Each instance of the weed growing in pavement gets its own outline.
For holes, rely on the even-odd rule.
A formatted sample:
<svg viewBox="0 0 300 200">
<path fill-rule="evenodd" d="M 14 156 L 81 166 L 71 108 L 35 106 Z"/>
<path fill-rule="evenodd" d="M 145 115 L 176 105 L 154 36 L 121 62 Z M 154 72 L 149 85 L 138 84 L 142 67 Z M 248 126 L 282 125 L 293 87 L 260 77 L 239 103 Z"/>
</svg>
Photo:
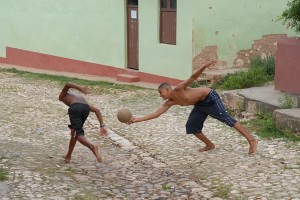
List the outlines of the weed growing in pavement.
<svg viewBox="0 0 300 200">
<path fill-rule="evenodd" d="M 229 74 L 227 75 L 222 79 L 215 82 L 212 87 L 214 88 L 218 88 L 224 90 L 240 89 L 258 86 L 262 86 L 271 81 L 274 79 L 275 65 L 275 61 L 274 56 L 267 56 L 267 57 L 263 59 L 259 57 L 256 57 L 252 58 L 249 67 L 247 71 L 239 71 L 233 74 Z"/>
<path fill-rule="evenodd" d="M 212 182 L 213 182 L 214 186 L 211 186 L 209 189 L 214 191 L 214 197 L 219 197 L 224 199 L 228 199 L 232 188 L 232 185 L 230 184 L 224 184 L 220 179 L 216 178 L 214 178 Z"/>
<path fill-rule="evenodd" d="M 287 109 L 292 108 L 297 105 L 295 104 L 297 103 L 295 99 L 290 95 L 286 93 L 285 92 L 284 96 L 279 99 L 280 108 Z"/>
<path fill-rule="evenodd" d="M 8 179 L 8 173 L 5 169 L 1 168 L 0 169 L 0 181 L 3 181 Z"/>
<path fill-rule="evenodd" d="M 280 138 L 286 139 L 290 141 L 299 142 L 300 140 L 300 136 L 296 135 L 289 131 L 288 130 L 282 131 L 276 128 L 273 117 L 271 112 L 261 112 L 263 113 L 258 113 L 256 114 L 256 118 L 248 122 L 247 126 L 251 126 L 249 128 L 254 130 L 258 136 L 262 137 L 267 139 Z"/>
<path fill-rule="evenodd" d="M 80 193 L 76 194 L 74 199 L 77 200 L 95 200 L 99 199 L 99 198 L 92 194 L 91 193 L 91 192 L 86 189 L 85 189 Z M 111 196 L 111 193 L 107 192 L 102 192 L 108 195 L 109 196 Z"/>
<path fill-rule="evenodd" d="M 232 186 L 228 184 L 222 184 L 216 187 L 216 192 L 213 194 L 217 197 L 223 198 L 224 199 L 228 199 L 229 197 L 229 196 Z"/>
<path fill-rule="evenodd" d="M 174 186 L 171 184 L 163 184 L 162 187 L 163 191 L 164 190 L 174 189 Z"/>
<path fill-rule="evenodd" d="M 87 85 L 94 88 L 94 87 L 97 89 L 101 88 L 102 92 L 109 89 L 115 89 L 128 91 L 147 89 L 142 87 L 132 85 L 118 84 L 110 82 L 104 81 L 97 81 L 87 80 L 76 78 L 69 77 L 65 76 L 52 75 L 46 74 L 37 73 L 29 72 L 18 70 L 14 68 L 10 68 L 8 69 L 0 69 L 0 72 L 6 72 L 15 74 L 19 76 L 20 77 L 32 79 L 43 80 L 51 81 L 56 82 L 60 84 L 64 84 L 68 82 L 73 82 L 80 85 Z"/>
</svg>

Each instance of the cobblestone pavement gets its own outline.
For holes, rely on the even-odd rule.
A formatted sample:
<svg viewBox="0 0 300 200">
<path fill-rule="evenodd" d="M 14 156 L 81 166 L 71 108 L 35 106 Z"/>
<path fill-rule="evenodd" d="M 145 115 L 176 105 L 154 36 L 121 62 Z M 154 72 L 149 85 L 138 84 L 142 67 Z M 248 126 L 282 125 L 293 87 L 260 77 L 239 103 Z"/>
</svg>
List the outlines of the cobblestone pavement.
<svg viewBox="0 0 300 200">
<path fill-rule="evenodd" d="M 0 168 L 8 169 L 9 179 L 0 183 L 0 195 L 3 194 L 2 199 L 160 199 L 232 199 L 236 200 L 249 199 L 300 199 L 300 160 L 299 156 L 300 148 L 299 144 L 278 139 L 274 140 L 260 140 L 257 153 L 254 157 L 247 157 L 248 145 L 245 139 L 232 129 L 210 118 L 206 122 L 204 132 L 218 147 L 213 151 L 198 154 L 198 149 L 204 146 L 194 136 L 185 134 L 184 126 L 191 107 L 174 107 L 159 118 L 151 121 L 129 125 L 119 123 L 116 118 L 116 113 L 119 108 L 124 107 L 131 109 L 135 116 L 146 114 L 156 109 L 162 102 L 155 90 L 146 90 L 128 91 L 116 90 L 106 91 L 101 94 L 96 90 L 91 94 L 87 96 L 88 101 L 101 108 L 107 124 L 112 131 L 111 137 L 106 138 L 98 136 L 98 122 L 92 113 L 85 124 L 86 134 L 89 140 L 99 145 L 100 151 L 104 161 L 100 164 L 96 163 L 94 157 L 91 152 L 80 144 L 76 145 L 70 164 L 64 164 L 63 157 L 67 151 L 69 139 L 67 107 L 58 101 L 58 95 L 62 86 L 54 82 L 20 78 L 13 74 L 1 72 L 0 77 L 0 110 Z M 126 139 L 129 144 L 122 143 L 122 138 Z"/>
</svg>

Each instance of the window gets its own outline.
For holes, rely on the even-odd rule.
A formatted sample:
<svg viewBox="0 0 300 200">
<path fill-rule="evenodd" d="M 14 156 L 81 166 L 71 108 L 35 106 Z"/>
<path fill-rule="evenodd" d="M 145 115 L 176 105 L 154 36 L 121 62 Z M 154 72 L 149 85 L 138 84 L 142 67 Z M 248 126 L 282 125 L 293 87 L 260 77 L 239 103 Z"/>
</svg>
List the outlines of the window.
<svg viewBox="0 0 300 200">
<path fill-rule="evenodd" d="M 176 45 L 176 16 L 177 4 L 177 0 L 160 0 L 160 42 L 163 43 Z"/>
<path fill-rule="evenodd" d="M 132 5 L 137 6 L 138 4 L 138 0 L 128 0 L 128 5 Z"/>
</svg>

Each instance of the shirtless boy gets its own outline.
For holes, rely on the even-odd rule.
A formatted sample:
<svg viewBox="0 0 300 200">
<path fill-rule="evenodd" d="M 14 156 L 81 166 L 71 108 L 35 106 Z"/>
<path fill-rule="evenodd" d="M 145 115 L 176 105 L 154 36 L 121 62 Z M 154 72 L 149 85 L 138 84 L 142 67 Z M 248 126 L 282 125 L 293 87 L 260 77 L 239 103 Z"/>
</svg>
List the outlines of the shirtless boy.
<svg viewBox="0 0 300 200">
<path fill-rule="evenodd" d="M 75 89 L 87 95 L 89 89 L 85 86 L 80 86 L 73 83 L 67 83 L 62 90 L 59 96 L 59 100 L 61 101 L 69 107 L 68 112 L 71 124 L 68 126 L 71 130 L 71 138 L 69 144 L 69 149 L 67 154 L 65 157 L 65 162 L 68 163 L 70 162 L 71 156 L 77 140 L 82 144 L 90 149 L 95 155 L 98 162 L 101 162 L 101 157 L 98 151 L 98 147 L 92 144 L 88 141 L 84 135 L 83 125 L 88 116 L 90 111 L 96 114 L 97 117 L 100 124 L 100 135 L 107 135 L 107 130 L 104 123 L 103 118 L 99 109 L 92 105 L 89 105 L 84 97 L 69 90 L 71 88 Z"/>
<path fill-rule="evenodd" d="M 154 112 L 145 116 L 136 118 L 132 118 L 130 123 L 134 123 L 148 120 L 153 119 L 158 117 L 169 109 L 170 107 L 175 105 L 186 106 L 195 105 L 189 116 L 188 120 L 186 124 L 186 128 L 187 134 L 193 134 L 199 139 L 207 145 L 199 150 L 201 152 L 207 151 L 215 148 L 215 145 L 202 133 L 203 124 L 206 119 L 208 115 L 221 121 L 231 127 L 233 127 L 241 134 L 246 138 L 250 146 L 248 154 L 251 155 L 255 153 L 258 141 L 246 131 L 246 130 L 240 123 L 230 116 L 227 113 L 223 104 L 220 99 L 219 95 L 213 90 L 207 87 L 192 88 L 188 87 L 191 84 L 197 79 L 206 68 L 210 66 L 215 64 L 215 60 L 205 65 L 194 73 L 190 78 L 185 81 L 181 83 L 173 89 L 169 83 L 162 83 L 158 88 L 161 97 L 166 100 L 164 104 Z"/>
</svg>

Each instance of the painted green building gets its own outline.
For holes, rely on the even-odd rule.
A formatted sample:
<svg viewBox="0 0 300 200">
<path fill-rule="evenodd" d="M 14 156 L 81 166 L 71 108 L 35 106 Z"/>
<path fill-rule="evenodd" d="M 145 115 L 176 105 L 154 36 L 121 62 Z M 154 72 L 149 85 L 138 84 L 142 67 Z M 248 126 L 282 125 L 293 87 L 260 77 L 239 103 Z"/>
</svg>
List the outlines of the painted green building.
<svg viewBox="0 0 300 200">
<path fill-rule="evenodd" d="M 158 82 L 165 80 L 175 83 L 186 78 L 191 75 L 192 71 L 208 59 L 218 59 L 223 68 L 247 66 L 248 58 L 255 54 L 263 55 L 276 51 L 276 41 L 277 37 L 293 36 L 294 32 L 282 25 L 278 18 L 286 7 L 287 0 L 278 1 L 270 0 L 225 0 L 111 0 L 71 0 L 0 0 L 0 62 L 36 68 L 107 76 L 122 79 L 122 75 L 126 74 L 130 76 L 123 76 L 123 80 L 138 77 L 135 81 Z"/>
</svg>

